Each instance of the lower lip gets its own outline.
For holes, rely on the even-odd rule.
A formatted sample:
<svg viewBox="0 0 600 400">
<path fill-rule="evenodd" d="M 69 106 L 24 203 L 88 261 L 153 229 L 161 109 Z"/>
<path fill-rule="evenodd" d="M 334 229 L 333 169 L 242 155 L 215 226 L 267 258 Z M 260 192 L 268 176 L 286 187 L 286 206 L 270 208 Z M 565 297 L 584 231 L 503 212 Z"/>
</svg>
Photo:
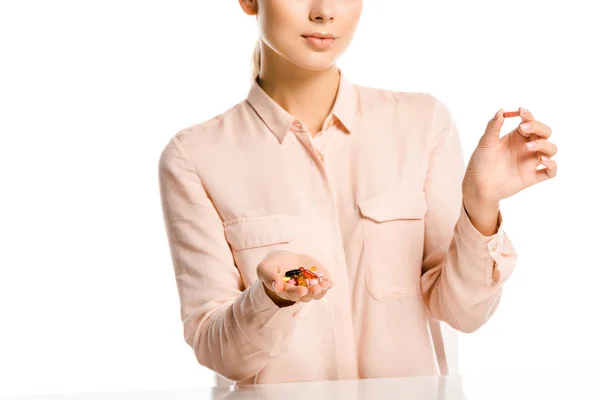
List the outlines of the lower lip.
<svg viewBox="0 0 600 400">
<path fill-rule="evenodd" d="M 309 37 L 304 37 L 308 44 L 315 49 L 320 50 L 325 50 L 329 48 L 335 41 L 337 39 L 331 38 L 320 38 L 308 36 Z"/>
</svg>

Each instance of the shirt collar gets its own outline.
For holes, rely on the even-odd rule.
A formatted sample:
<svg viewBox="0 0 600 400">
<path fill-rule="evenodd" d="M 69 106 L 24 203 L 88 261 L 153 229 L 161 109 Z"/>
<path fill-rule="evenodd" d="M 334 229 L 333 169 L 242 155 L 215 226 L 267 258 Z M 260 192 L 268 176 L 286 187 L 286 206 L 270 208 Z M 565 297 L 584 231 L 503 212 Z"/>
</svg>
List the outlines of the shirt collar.
<svg viewBox="0 0 600 400">
<path fill-rule="evenodd" d="M 281 143 L 296 118 L 288 112 L 276 102 L 260 87 L 255 79 L 250 87 L 247 100 L 262 120 Z M 355 126 L 357 105 L 356 106 L 357 98 L 356 91 L 353 85 L 340 70 L 340 81 L 335 101 L 331 112 L 341 123 L 347 133 L 351 133 Z"/>
</svg>

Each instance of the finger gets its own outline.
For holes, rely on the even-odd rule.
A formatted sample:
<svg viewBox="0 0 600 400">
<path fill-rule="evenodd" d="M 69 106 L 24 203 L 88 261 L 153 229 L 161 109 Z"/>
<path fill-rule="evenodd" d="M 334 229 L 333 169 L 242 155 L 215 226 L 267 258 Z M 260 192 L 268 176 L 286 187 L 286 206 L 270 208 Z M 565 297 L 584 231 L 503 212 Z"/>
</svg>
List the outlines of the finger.
<svg viewBox="0 0 600 400">
<path fill-rule="evenodd" d="M 303 296 L 299 299 L 299 301 L 304 302 L 308 302 L 312 301 L 315 297 L 314 293 L 309 290 L 311 289 L 308 289 L 307 294 Z"/>
<path fill-rule="evenodd" d="M 271 260 L 267 260 L 262 263 L 257 270 L 257 277 L 264 283 L 266 287 L 271 289 L 278 293 L 282 292 L 284 289 L 283 275 L 279 266 Z"/>
<path fill-rule="evenodd" d="M 536 171 L 538 172 L 538 176 L 541 181 L 550 178 L 554 178 L 557 174 L 557 165 L 555 161 L 546 157 L 542 156 L 541 158 L 541 162 L 545 167 L 546 168 Z"/>
<path fill-rule="evenodd" d="M 326 295 L 327 291 L 328 290 L 320 290 L 318 294 L 314 294 L 314 295 L 309 293 L 309 294 L 300 299 L 300 301 L 308 302 L 313 300 L 317 300 L 322 298 Z"/>
<path fill-rule="evenodd" d="M 327 291 L 323 291 L 322 293 L 317 296 L 315 296 L 314 300 L 319 300 L 323 298 L 327 293 Z"/>
<path fill-rule="evenodd" d="M 301 291 L 303 290 L 297 288 L 293 285 L 291 285 L 285 282 L 282 282 L 282 287 L 277 287 L 276 281 L 272 281 L 271 287 L 270 288 L 282 299 L 294 302 L 297 302 L 300 298 L 306 294 L 306 291 Z"/>
<path fill-rule="evenodd" d="M 307 303 L 313 300 L 314 300 L 314 296 L 308 295 L 306 296 L 304 296 L 298 300 L 298 301 L 302 302 Z"/>
<path fill-rule="evenodd" d="M 521 117 L 523 122 L 525 122 L 534 121 L 535 119 L 533 115 L 530 111 L 523 107 L 519 107 L 519 114 Z"/>
<path fill-rule="evenodd" d="M 322 288 L 322 292 L 319 295 L 315 296 L 315 300 L 317 300 L 323 298 L 331 288 L 333 285 L 333 283 L 329 280 L 325 280 L 319 284 Z"/>
<path fill-rule="evenodd" d="M 534 121 L 529 121 L 521 123 L 518 127 L 517 130 L 522 136 L 526 137 L 530 137 L 531 135 L 535 135 L 541 138 L 547 139 L 551 136 L 552 132 L 551 128 L 542 122 L 533 120 Z"/>
<path fill-rule="evenodd" d="M 323 289 L 319 284 L 315 284 L 315 285 L 308 286 L 308 293 L 300 299 L 300 301 L 307 302 L 311 301 L 316 298 L 316 296 L 320 295 L 322 293 Z"/>
<path fill-rule="evenodd" d="M 321 299 L 328 293 L 328 289 L 323 289 L 319 295 L 315 296 L 315 298 L 313 299 L 317 300 Z"/>
<path fill-rule="evenodd" d="M 532 152 L 538 152 L 542 153 L 548 157 L 551 157 L 557 154 L 557 147 L 555 144 L 544 139 L 539 139 L 531 141 L 524 143 L 527 149 Z"/>
<path fill-rule="evenodd" d="M 318 285 L 313 285 L 309 287 L 309 294 L 316 296 L 320 294 L 324 289 L 319 285 L 317 284 Z"/>
<path fill-rule="evenodd" d="M 499 109 L 495 114 L 493 118 L 489 120 L 485 131 L 483 135 L 480 140 L 479 145 L 485 147 L 493 144 L 499 139 L 502 126 L 504 122 L 503 110 Z"/>
<path fill-rule="evenodd" d="M 271 287 L 277 294 L 282 293 L 285 289 L 285 283 L 279 276 L 275 275 L 271 275 L 262 281 L 268 285 L 269 280 L 271 283 Z"/>
<path fill-rule="evenodd" d="M 329 279 L 324 278 L 320 284 L 320 285 L 323 289 L 328 290 L 333 286 L 333 282 Z"/>
<path fill-rule="evenodd" d="M 285 299 L 292 301 L 298 301 L 304 297 L 308 294 L 308 288 L 303 286 L 297 286 L 286 283 L 285 288 L 283 292 L 278 295 Z"/>
</svg>

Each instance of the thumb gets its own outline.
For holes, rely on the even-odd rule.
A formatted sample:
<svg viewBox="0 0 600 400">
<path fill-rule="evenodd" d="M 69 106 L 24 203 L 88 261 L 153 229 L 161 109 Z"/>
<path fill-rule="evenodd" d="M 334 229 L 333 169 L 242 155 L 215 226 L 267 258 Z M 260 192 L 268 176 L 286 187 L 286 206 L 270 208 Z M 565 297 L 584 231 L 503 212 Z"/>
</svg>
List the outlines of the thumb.
<svg viewBox="0 0 600 400">
<path fill-rule="evenodd" d="M 261 263 L 257 269 L 257 275 L 258 279 L 262 281 L 265 286 L 269 289 L 279 293 L 283 290 L 284 286 L 284 282 L 277 272 L 280 270 L 269 261 Z"/>
<path fill-rule="evenodd" d="M 504 120 L 503 109 L 499 109 L 494 116 L 488 123 L 485 132 L 480 141 L 480 144 L 485 146 L 494 144 L 499 139 L 501 130 Z"/>
</svg>

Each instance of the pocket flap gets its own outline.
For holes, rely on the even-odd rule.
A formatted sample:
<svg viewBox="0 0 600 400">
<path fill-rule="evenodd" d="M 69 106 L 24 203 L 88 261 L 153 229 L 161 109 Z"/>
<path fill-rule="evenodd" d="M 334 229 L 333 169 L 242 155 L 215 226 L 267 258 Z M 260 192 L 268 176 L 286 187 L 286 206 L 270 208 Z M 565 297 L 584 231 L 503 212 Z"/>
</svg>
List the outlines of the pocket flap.
<svg viewBox="0 0 600 400">
<path fill-rule="evenodd" d="M 251 217 L 243 218 L 224 222 L 225 235 L 233 250 L 241 250 L 276 244 L 289 242 L 295 238 L 299 232 L 300 222 L 300 217 L 292 215 L 268 215 L 270 216 Z"/>
<path fill-rule="evenodd" d="M 378 222 L 387 221 L 397 219 L 422 219 L 426 213 L 427 207 L 425 196 L 423 191 L 411 191 L 409 192 L 398 192 L 381 194 L 363 201 L 358 204 L 359 208 L 362 215 Z"/>
</svg>

